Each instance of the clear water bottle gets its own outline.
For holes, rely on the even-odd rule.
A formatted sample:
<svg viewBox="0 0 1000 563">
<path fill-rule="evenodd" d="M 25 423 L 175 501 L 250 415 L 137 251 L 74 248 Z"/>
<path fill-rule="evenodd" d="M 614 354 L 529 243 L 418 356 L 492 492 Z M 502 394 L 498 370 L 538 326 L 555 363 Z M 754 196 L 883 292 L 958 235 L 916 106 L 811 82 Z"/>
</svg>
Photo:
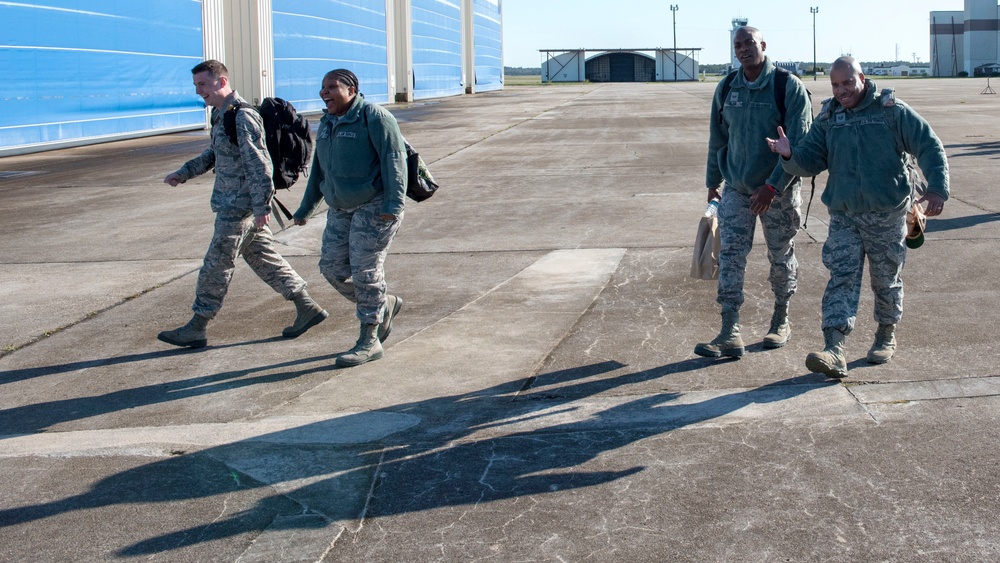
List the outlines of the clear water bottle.
<svg viewBox="0 0 1000 563">
<path fill-rule="evenodd" d="M 719 200 L 713 198 L 708 204 L 704 213 L 704 217 L 709 218 L 717 216 L 719 204 Z"/>
</svg>

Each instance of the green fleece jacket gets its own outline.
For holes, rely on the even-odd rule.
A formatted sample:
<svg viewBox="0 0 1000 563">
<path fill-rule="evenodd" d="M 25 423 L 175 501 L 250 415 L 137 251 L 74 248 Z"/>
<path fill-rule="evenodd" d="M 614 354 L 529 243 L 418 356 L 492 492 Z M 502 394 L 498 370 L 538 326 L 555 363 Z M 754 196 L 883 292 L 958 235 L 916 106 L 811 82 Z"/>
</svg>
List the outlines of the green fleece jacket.
<svg viewBox="0 0 1000 563">
<path fill-rule="evenodd" d="M 786 173 L 779 163 L 779 157 L 769 149 L 765 138 L 776 136 L 777 126 L 782 126 L 793 145 L 804 136 L 812 121 L 812 108 L 808 92 L 799 79 L 789 76 L 785 92 L 785 118 L 783 123 L 775 99 L 774 84 L 775 68 L 769 57 L 765 57 L 764 69 L 755 82 L 749 83 L 741 70 L 733 80 L 726 100 L 721 99 L 724 81 L 719 83 L 713 96 L 706 178 L 707 188 L 719 188 L 724 179 L 728 186 L 745 195 L 752 195 L 756 189 L 767 183 L 781 193 L 795 181 L 795 175 Z"/>
<path fill-rule="evenodd" d="M 781 159 L 785 171 L 808 177 L 828 169 L 829 176 L 821 199 L 832 212 L 874 212 L 896 210 L 907 203 L 911 190 L 905 164 L 906 153 L 913 154 L 928 184 L 928 189 L 945 199 L 949 197 L 948 165 L 944 147 L 927 122 L 911 108 L 890 94 L 879 94 L 874 82 L 866 79 L 866 91 L 860 104 L 852 109 L 845 109 L 833 98 L 826 100 L 810 131 L 802 141 L 794 145 L 790 160 Z"/>
<path fill-rule="evenodd" d="M 323 199 L 330 208 L 345 210 L 355 208 L 370 201 L 378 195 L 383 195 L 382 213 L 400 216 L 403 210 L 406 178 L 406 155 L 403 138 L 395 118 L 382 107 L 368 102 L 358 94 L 349 110 L 339 118 L 325 113 L 320 122 L 316 138 L 313 162 L 306 189 L 300 206 L 293 216 L 298 219 L 307 219 L 315 210 Z"/>
</svg>

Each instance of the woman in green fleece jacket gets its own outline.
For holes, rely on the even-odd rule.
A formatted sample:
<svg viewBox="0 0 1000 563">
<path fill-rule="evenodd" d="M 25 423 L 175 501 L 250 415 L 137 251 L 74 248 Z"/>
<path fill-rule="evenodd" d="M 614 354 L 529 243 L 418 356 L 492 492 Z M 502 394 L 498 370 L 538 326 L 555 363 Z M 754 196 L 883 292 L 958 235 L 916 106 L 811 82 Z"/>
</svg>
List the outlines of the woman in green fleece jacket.
<svg viewBox="0 0 1000 563">
<path fill-rule="evenodd" d="M 336 366 L 350 367 L 381 358 L 384 352 L 381 344 L 389 335 L 394 317 L 402 307 L 403 301 L 395 295 L 387 295 L 384 273 L 384 262 L 390 245 L 403 217 L 406 173 L 406 157 L 404 141 L 395 118 L 381 106 L 367 102 L 359 91 L 359 83 L 355 74 L 349 70 L 340 69 L 329 72 L 323 79 L 320 96 L 326 105 L 318 130 L 312 168 L 302 202 L 294 217 L 295 224 L 304 225 L 323 199 L 329 206 L 319 265 L 322 274 L 343 295 L 356 304 L 356 313 L 361 325 L 359 337 L 353 349 L 337 357 Z"/>
<path fill-rule="evenodd" d="M 926 216 L 939 216 L 949 195 L 948 165 L 943 145 L 928 123 L 911 108 L 895 99 L 891 89 L 879 94 L 875 83 L 865 78 L 855 58 L 841 56 L 831 67 L 830 77 L 834 97 L 826 101 L 807 136 L 793 147 L 779 127 L 779 139 L 767 139 L 770 149 L 782 156 L 782 166 L 792 175 L 811 176 L 828 169 L 829 177 L 821 200 L 830 210 L 829 234 L 823 249 L 823 262 L 831 274 L 822 302 L 824 350 L 807 355 L 806 368 L 838 379 L 847 375 L 847 363 L 844 351 L 845 338 L 854 329 L 866 255 L 871 269 L 871 285 L 875 295 L 874 316 L 879 326 L 867 358 L 870 363 L 889 362 L 896 348 L 895 328 L 902 315 L 903 284 L 901 274 L 906 254 L 906 214 L 911 205 L 927 204 Z M 927 192 L 915 202 L 911 201 L 911 189 L 905 162 L 907 152 L 914 156 L 927 181 Z"/>
</svg>

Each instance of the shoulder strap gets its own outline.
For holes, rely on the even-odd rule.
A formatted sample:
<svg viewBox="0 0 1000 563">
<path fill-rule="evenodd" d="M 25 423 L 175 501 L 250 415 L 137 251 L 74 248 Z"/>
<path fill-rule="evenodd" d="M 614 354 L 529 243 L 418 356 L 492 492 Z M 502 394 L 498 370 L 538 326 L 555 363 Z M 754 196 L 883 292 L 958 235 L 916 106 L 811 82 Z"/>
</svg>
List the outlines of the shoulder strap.
<svg viewBox="0 0 1000 563">
<path fill-rule="evenodd" d="M 371 138 L 370 126 L 368 114 L 369 109 L 367 104 L 363 104 L 361 110 L 361 116 L 364 122 L 366 131 L 369 137 L 369 141 L 374 148 L 374 144 Z"/>
<path fill-rule="evenodd" d="M 819 112 L 816 117 L 817 120 L 828 119 L 832 116 L 833 112 L 833 107 L 832 103 L 834 100 L 834 98 L 827 98 L 821 102 L 821 108 Z"/>
<path fill-rule="evenodd" d="M 738 68 L 727 75 L 723 82 L 720 94 L 720 103 L 718 115 L 718 120 L 719 124 L 723 124 L 723 113 L 722 111 L 732 86 L 733 81 L 735 80 L 736 76 L 740 69 Z"/>
<path fill-rule="evenodd" d="M 224 130 L 231 143 L 238 146 L 238 140 L 236 126 L 236 115 L 239 110 L 244 109 L 253 109 L 253 106 L 244 102 L 229 105 L 223 115 L 223 122 Z"/>
<path fill-rule="evenodd" d="M 374 150 L 375 150 L 376 154 L 380 154 L 380 147 L 376 146 L 373 138 L 371 133 L 369 117 L 369 111 L 375 111 L 375 107 L 368 107 L 372 104 L 365 103 L 362 108 L 362 117 L 365 124 L 365 129 L 368 134 L 369 142 Z"/>
<path fill-rule="evenodd" d="M 776 105 L 779 112 L 782 124 L 784 124 L 786 113 L 785 99 L 790 72 L 783 68 L 775 66 L 774 91 Z"/>
<path fill-rule="evenodd" d="M 894 88 L 884 88 L 877 99 L 882 109 L 885 120 L 892 131 L 896 142 L 896 148 L 901 152 L 905 152 L 903 140 L 898 121 L 898 112 L 895 108 L 897 104 L 895 98 Z"/>
<path fill-rule="evenodd" d="M 884 117 L 893 133 L 898 151 L 903 155 L 904 169 L 911 188 L 911 196 L 915 199 L 925 194 L 927 190 L 927 184 L 919 168 L 915 155 L 906 151 L 899 122 L 900 111 L 897 107 L 897 102 L 895 98 L 894 88 L 886 88 L 881 91 L 878 100 L 882 109 Z"/>
</svg>

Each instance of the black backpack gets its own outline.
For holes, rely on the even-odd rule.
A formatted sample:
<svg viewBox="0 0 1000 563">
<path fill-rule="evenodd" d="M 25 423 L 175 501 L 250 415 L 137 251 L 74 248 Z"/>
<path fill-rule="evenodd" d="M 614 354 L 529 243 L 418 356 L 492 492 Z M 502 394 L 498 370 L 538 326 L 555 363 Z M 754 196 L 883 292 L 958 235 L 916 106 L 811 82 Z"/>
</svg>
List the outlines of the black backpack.
<svg viewBox="0 0 1000 563">
<path fill-rule="evenodd" d="M 238 144 L 236 133 L 236 112 L 240 109 L 251 109 L 259 113 L 263 121 L 265 142 L 273 165 L 273 182 L 276 189 L 288 189 L 303 175 L 307 172 L 313 152 L 313 143 L 308 120 L 297 112 L 292 104 L 280 98 L 266 96 L 258 107 L 243 103 L 229 107 L 223 117 L 223 123 L 226 134 L 233 144 Z M 276 198 L 275 201 L 287 218 L 291 219 L 291 214 Z"/>
</svg>

